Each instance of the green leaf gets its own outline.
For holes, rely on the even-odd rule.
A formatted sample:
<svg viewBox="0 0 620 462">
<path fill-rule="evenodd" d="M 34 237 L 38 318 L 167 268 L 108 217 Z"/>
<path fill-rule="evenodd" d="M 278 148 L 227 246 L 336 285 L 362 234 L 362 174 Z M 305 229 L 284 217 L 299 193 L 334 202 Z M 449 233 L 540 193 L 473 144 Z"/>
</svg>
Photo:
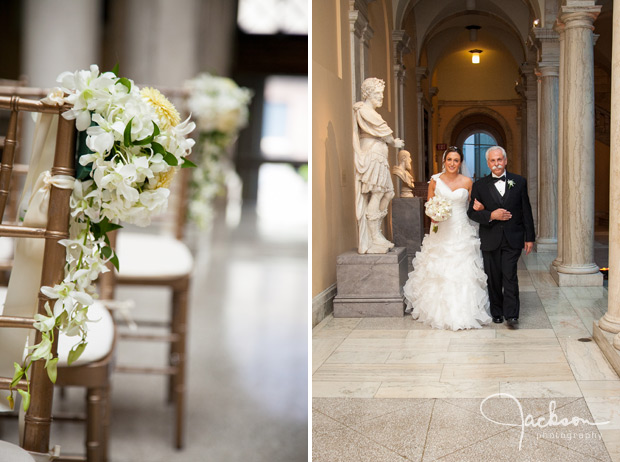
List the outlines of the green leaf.
<svg viewBox="0 0 620 462">
<path fill-rule="evenodd" d="M 111 263 L 113 264 L 117 271 L 120 271 L 120 268 L 118 256 L 117 256 L 115 252 L 114 254 L 110 260 Z"/>
<path fill-rule="evenodd" d="M 46 365 L 46 369 L 51 382 L 55 384 L 56 383 L 57 375 L 57 365 L 59 358 L 57 357 L 48 361 Z"/>
<path fill-rule="evenodd" d="M 24 412 L 27 412 L 30 404 L 30 395 L 27 391 L 19 389 L 18 388 L 17 392 L 21 395 L 22 399 L 22 405 Z"/>
<path fill-rule="evenodd" d="M 197 165 L 188 159 L 186 158 L 182 158 L 183 162 L 181 166 L 181 168 L 197 168 Z"/>
<path fill-rule="evenodd" d="M 124 77 L 120 77 L 117 83 L 119 83 L 125 86 L 128 90 L 129 93 L 131 90 L 131 81 L 128 79 Z"/>
<path fill-rule="evenodd" d="M 98 239 L 105 236 L 106 242 L 109 246 L 109 240 L 106 235 L 108 232 L 116 230 L 122 228 L 122 225 L 117 224 L 110 222 L 108 218 L 104 217 L 100 222 L 96 223 L 91 223 L 91 230 L 95 238 Z"/>
<path fill-rule="evenodd" d="M 25 373 L 25 372 L 20 365 L 16 362 L 14 362 L 14 367 L 15 371 L 14 374 L 13 379 L 10 385 L 10 388 L 14 388 L 17 384 L 23 377 Z"/>
<path fill-rule="evenodd" d="M 14 405 L 15 405 L 13 396 L 12 392 L 5 398 L 8 400 L 11 411 L 12 410 L 14 409 Z"/>
<path fill-rule="evenodd" d="M 68 358 L 68 364 L 69 366 L 80 357 L 84 350 L 87 344 L 86 342 L 80 342 L 78 345 L 73 347 L 69 353 Z"/>
<path fill-rule="evenodd" d="M 132 144 L 131 137 L 131 128 L 133 119 L 134 118 L 130 119 L 124 131 L 124 145 L 129 148 Z"/>
<path fill-rule="evenodd" d="M 168 152 L 166 152 L 166 153 L 163 157 L 163 159 L 168 165 L 173 166 L 177 166 L 178 164 L 178 160 L 172 153 Z"/>
<path fill-rule="evenodd" d="M 163 158 L 165 156 L 167 152 L 164 147 L 160 144 L 156 142 L 152 142 L 151 145 L 151 147 L 154 153 L 157 154 L 161 154 Z"/>
<path fill-rule="evenodd" d="M 87 133 L 86 131 L 81 131 L 77 133 L 76 152 L 76 179 L 83 180 L 89 178 L 92 170 L 92 162 L 84 166 L 80 164 L 79 160 L 83 155 L 95 153 L 86 145 Z M 98 126 L 95 122 L 91 120 L 90 126 Z"/>
<path fill-rule="evenodd" d="M 106 258 L 110 258 L 113 252 L 111 248 L 109 247 L 103 247 L 101 250 L 101 252 L 105 259 Z"/>
<path fill-rule="evenodd" d="M 119 63 L 116 63 L 114 67 L 111 72 L 115 74 L 118 78 L 119 67 Z"/>
<path fill-rule="evenodd" d="M 133 144 L 141 146 L 150 144 L 152 143 L 154 138 L 160 134 L 160 131 L 157 125 L 153 122 L 152 122 L 154 127 L 153 129 L 153 133 L 150 135 L 142 139 L 143 140 L 134 141 Z"/>
</svg>

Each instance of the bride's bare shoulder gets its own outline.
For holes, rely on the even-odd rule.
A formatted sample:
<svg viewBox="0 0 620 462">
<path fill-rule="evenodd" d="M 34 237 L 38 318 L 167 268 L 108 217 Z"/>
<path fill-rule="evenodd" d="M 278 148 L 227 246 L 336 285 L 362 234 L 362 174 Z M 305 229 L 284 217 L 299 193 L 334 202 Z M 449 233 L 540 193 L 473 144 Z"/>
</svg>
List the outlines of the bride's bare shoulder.
<svg viewBox="0 0 620 462">
<path fill-rule="evenodd" d="M 473 183 L 472 179 L 464 175 L 460 175 L 461 178 L 460 178 L 463 183 L 468 190 L 472 185 Z"/>
</svg>

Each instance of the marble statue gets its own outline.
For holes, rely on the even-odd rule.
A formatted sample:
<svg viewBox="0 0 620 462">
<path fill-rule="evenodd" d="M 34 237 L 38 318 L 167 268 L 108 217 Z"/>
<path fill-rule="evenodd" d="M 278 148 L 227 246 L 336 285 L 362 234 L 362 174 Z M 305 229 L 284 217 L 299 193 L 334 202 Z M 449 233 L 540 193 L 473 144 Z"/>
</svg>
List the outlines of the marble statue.
<svg viewBox="0 0 620 462">
<path fill-rule="evenodd" d="M 398 149 L 404 147 L 404 141 L 392 136 L 393 132 L 375 109 L 382 105 L 385 85 L 383 80 L 375 78 L 368 78 L 361 84 L 362 100 L 353 105 L 355 125 L 353 132 L 353 139 L 355 170 L 356 215 L 358 226 L 358 254 L 385 254 L 395 245 L 384 237 L 381 230 L 383 220 L 387 213 L 388 206 L 394 195 L 394 190 L 388 160 L 388 144 Z"/>
<path fill-rule="evenodd" d="M 398 152 L 398 164 L 392 168 L 392 174 L 396 175 L 402 182 L 401 187 L 400 197 L 413 197 L 414 181 L 411 173 L 412 162 L 410 153 L 404 149 Z"/>
</svg>

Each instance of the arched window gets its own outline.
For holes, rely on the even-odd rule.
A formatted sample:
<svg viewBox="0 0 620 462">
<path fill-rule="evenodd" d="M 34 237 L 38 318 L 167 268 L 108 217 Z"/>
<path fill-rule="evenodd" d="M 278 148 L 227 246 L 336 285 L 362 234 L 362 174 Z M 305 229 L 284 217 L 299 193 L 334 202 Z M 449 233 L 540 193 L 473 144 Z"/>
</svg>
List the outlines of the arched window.
<svg viewBox="0 0 620 462">
<path fill-rule="evenodd" d="M 485 153 L 488 148 L 498 144 L 495 138 L 487 132 L 481 131 L 476 131 L 467 137 L 467 138 L 463 144 L 463 151 L 466 163 L 469 170 L 473 175 L 474 181 L 490 173 L 485 157 Z"/>
</svg>

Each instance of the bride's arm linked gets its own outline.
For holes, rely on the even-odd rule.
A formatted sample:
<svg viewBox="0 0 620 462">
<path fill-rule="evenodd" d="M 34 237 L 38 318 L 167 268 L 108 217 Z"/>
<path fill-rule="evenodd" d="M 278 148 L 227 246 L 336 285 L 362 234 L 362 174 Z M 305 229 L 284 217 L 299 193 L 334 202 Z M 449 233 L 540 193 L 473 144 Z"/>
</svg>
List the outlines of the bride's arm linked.
<svg viewBox="0 0 620 462">
<path fill-rule="evenodd" d="M 470 199 L 467 215 L 468 214 L 469 218 L 478 223 L 482 225 L 488 225 L 492 219 L 491 218 L 491 212 L 485 209 L 482 203 L 478 200 L 479 198 L 477 183 L 474 183 L 471 190 Z M 478 204 L 482 207 L 480 209 L 477 204 Z"/>
<path fill-rule="evenodd" d="M 434 178 L 431 178 L 429 185 L 427 197 L 427 201 L 429 201 L 435 194 L 436 182 Z M 432 218 L 431 221 L 432 223 L 436 223 Z"/>
</svg>

